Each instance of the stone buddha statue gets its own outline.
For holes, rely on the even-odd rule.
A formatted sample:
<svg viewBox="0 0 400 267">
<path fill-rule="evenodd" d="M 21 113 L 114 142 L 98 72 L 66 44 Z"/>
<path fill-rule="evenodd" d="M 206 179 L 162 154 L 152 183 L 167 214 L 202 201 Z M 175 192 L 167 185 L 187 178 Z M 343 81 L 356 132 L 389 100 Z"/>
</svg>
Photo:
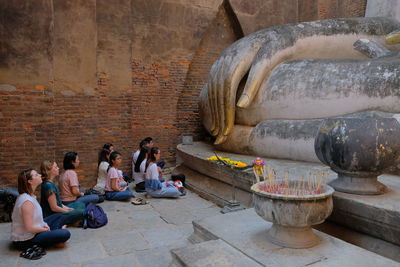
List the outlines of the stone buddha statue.
<svg viewBox="0 0 400 267">
<path fill-rule="evenodd" d="M 211 68 L 208 82 L 201 91 L 200 110 L 204 126 L 216 138 L 215 143 L 219 149 L 231 152 L 251 154 L 268 157 L 318 162 L 314 149 L 314 139 L 319 126 L 324 118 L 353 114 L 365 111 L 378 111 L 396 114 L 400 112 L 400 30 L 400 22 L 389 18 L 373 18 L 335 19 L 275 26 L 251 34 L 239 40 L 226 49 Z M 364 40 L 364 44 L 370 42 L 380 47 L 379 53 L 365 53 L 370 47 L 356 50 L 353 45 L 359 40 Z"/>
</svg>

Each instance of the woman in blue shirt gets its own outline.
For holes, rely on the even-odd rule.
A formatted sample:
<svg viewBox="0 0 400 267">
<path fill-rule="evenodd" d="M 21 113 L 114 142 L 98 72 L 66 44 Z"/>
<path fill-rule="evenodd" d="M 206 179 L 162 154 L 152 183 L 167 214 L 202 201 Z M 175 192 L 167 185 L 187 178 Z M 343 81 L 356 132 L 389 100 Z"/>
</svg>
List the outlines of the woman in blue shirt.
<svg viewBox="0 0 400 267">
<path fill-rule="evenodd" d="M 43 215 L 45 218 L 55 213 L 62 213 L 63 222 L 65 225 L 69 225 L 81 222 L 83 220 L 85 212 L 85 204 L 83 203 L 75 202 L 68 205 L 67 206 L 62 204 L 58 187 L 54 184 L 54 180 L 59 174 L 59 168 L 56 162 L 46 160 L 41 163 L 41 172 L 43 181 L 41 185 L 41 204 L 43 212 Z"/>
</svg>

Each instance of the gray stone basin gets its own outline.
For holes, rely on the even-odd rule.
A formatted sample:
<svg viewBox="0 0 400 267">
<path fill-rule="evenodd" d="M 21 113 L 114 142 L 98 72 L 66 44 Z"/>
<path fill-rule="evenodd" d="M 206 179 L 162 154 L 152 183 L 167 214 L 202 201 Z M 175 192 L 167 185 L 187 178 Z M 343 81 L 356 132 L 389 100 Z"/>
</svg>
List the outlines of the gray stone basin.
<svg viewBox="0 0 400 267">
<path fill-rule="evenodd" d="M 259 185 L 265 182 L 261 182 L 252 186 L 253 198 L 253 202 L 256 213 L 265 220 L 273 223 L 272 227 L 268 230 L 267 235 L 269 241 L 279 246 L 293 248 L 306 248 L 315 246 L 320 242 L 320 238 L 313 232 L 311 226 L 322 223 L 332 212 L 333 208 L 332 196 L 334 189 L 327 185 L 321 187 L 322 194 L 312 195 L 305 195 L 301 196 L 291 195 L 275 194 L 257 190 Z"/>
</svg>

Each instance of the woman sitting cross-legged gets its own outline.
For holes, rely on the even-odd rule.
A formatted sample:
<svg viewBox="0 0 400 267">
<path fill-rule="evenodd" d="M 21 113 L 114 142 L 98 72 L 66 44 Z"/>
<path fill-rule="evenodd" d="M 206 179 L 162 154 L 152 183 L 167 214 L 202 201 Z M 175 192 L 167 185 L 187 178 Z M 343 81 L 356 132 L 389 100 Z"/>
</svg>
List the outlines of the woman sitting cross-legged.
<svg viewBox="0 0 400 267">
<path fill-rule="evenodd" d="M 50 224 L 46 224 L 46 218 L 44 221 L 41 207 L 35 197 L 34 192 L 42 182 L 41 175 L 31 168 L 20 173 L 18 177 L 18 190 L 20 194 L 17 199 L 12 214 L 12 224 L 11 239 L 16 248 L 22 250 L 33 247 L 35 245 L 42 247 L 47 247 L 55 245 L 60 245 L 66 242 L 70 237 L 70 232 L 65 229 L 61 229 Z M 25 256 L 30 258 L 42 256 L 40 254 L 36 255 L 32 254 L 21 254 L 21 256 Z M 48 217 L 60 217 L 60 214 L 55 214 Z"/>
<path fill-rule="evenodd" d="M 59 190 L 54 183 L 54 179 L 59 175 L 59 168 L 56 162 L 46 160 L 41 163 L 41 173 L 43 181 L 41 185 L 41 205 L 43 210 L 43 214 L 45 218 L 55 213 L 62 213 L 63 225 L 70 225 L 83 220 L 85 212 L 85 204 L 80 202 L 75 202 L 71 203 L 67 206 L 63 204 L 60 198 Z"/>
<path fill-rule="evenodd" d="M 140 151 L 135 163 L 134 162 L 133 176 L 135 180 L 135 189 L 137 193 L 145 192 L 145 174 L 144 172 L 146 161 L 147 156 L 150 151 L 150 148 L 143 146 Z"/>
<path fill-rule="evenodd" d="M 106 182 L 108 168 L 109 166 L 109 158 L 111 151 L 106 148 L 102 148 L 102 149 L 99 154 L 98 163 L 98 176 L 96 185 L 92 188 L 98 191 L 102 194 L 104 194 L 104 190 Z"/>
<path fill-rule="evenodd" d="M 157 163 L 160 157 L 160 150 L 156 147 L 151 148 L 151 149 L 145 165 L 145 170 L 146 176 L 145 183 L 145 187 L 147 194 L 153 197 L 170 197 L 174 198 L 182 195 L 180 191 L 173 185 L 168 185 L 164 182 L 160 182 L 159 177 L 160 173 L 158 168 Z"/>
<path fill-rule="evenodd" d="M 122 158 L 120 152 L 114 151 L 110 154 L 109 161 L 109 168 L 107 174 L 106 184 L 105 189 L 105 200 L 129 200 L 135 195 L 131 192 L 118 169 L 122 163 Z"/>
<path fill-rule="evenodd" d="M 68 205 L 73 202 L 81 202 L 86 204 L 91 203 L 96 203 L 100 200 L 98 194 L 85 195 L 79 191 L 79 182 L 77 174 L 74 169 L 78 167 L 80 163 L 78 154 L 75 152 L 67 152 L 64 157 L 63 165 L 65 172 L 61 174 L 59 182 L 60 192 L 60 196 L 63 204 Z"/>
</svg>

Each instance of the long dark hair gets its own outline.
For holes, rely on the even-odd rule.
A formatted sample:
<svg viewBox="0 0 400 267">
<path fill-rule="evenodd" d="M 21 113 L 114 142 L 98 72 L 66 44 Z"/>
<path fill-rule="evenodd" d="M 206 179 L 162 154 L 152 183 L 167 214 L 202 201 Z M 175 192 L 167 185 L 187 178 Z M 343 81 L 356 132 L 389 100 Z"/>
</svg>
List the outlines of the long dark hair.
<svg viewBox="0 0 400 267">
<path fill-rule="evenodd" d="M 103 149 L 108 149 L 109 151 L 112 146 L 113 148 L 113 144 L 111 143 L 107 143 L 103 145 Z"/>
<path fill-rule="evenodd" d="M 148 155 L 146 163 L 146 172 L 147 170 L 147 169 L 150 163 L 155 162 L 157 161 L 155 160 L 157 160 L 155 155 L 159 153 L 159 151 L 158 147 L 152 147 L 149 154 Z"/>
<path fill-rule="evenodd" d="M 75 167 L 72 163 L 76 161 L 76 157 L 78 156 L 78 153 L 74 152 L 67 152 L 64 157 L 63 164 L 63 166 L 64 170 L 75 169 Z"/>
<path fill-rule="evenodd" d="M 149 141 L 145 140 L 142 140 L 139 144 L 139 148 L 141 149 L 149 144 Z"/>
<path fill-rule="evenodd" d="M 18 176 L 18 192 L 21 194 L 26 193 L 30 195 L 33 193 L 33 192 L 31 185 L 27 181 L 32 179 L 32 174 L 30 173 L 34 170 L 31 168 L 29 169 L 27 169 L 20 172 Z"/>
<path fill-rule="evenodd" d="M 119 152 L 115 151 L 111 152 L 111 153 L 109 157 L 109 166 L 107 170 L 108 173 L 108 171 L 112 166 L 113 168 L 113 160 L 115 160 L 118 156 L 122 156 L 121 155 Z"/>
<path fill-rule="evenodd" d="M 136 161 L 134 171 L 138 173 L 140 172 L 140 166 L 143 161 L 147 158 L 147 155 L 150 150 L 148 147 L 145 146 L 141 148 L 139 155 Z"/>
<path fill-rule="evenodd" d="M 147 141 L 149 143 L 153 141 L 153 138 L 151 137 L 147 137 L 143 139 L 143 141 Z"/>
<path fill-rule="evenodd" d="M 110 154 L 110 150 L 105 148 L 102 148 L 99 153 L 98 160 L 98 166 L 99 166 L 101 162 L 105 161 L 106 162 L 110 161 L 109 160 L 108 158 Z"/>
</svg>

